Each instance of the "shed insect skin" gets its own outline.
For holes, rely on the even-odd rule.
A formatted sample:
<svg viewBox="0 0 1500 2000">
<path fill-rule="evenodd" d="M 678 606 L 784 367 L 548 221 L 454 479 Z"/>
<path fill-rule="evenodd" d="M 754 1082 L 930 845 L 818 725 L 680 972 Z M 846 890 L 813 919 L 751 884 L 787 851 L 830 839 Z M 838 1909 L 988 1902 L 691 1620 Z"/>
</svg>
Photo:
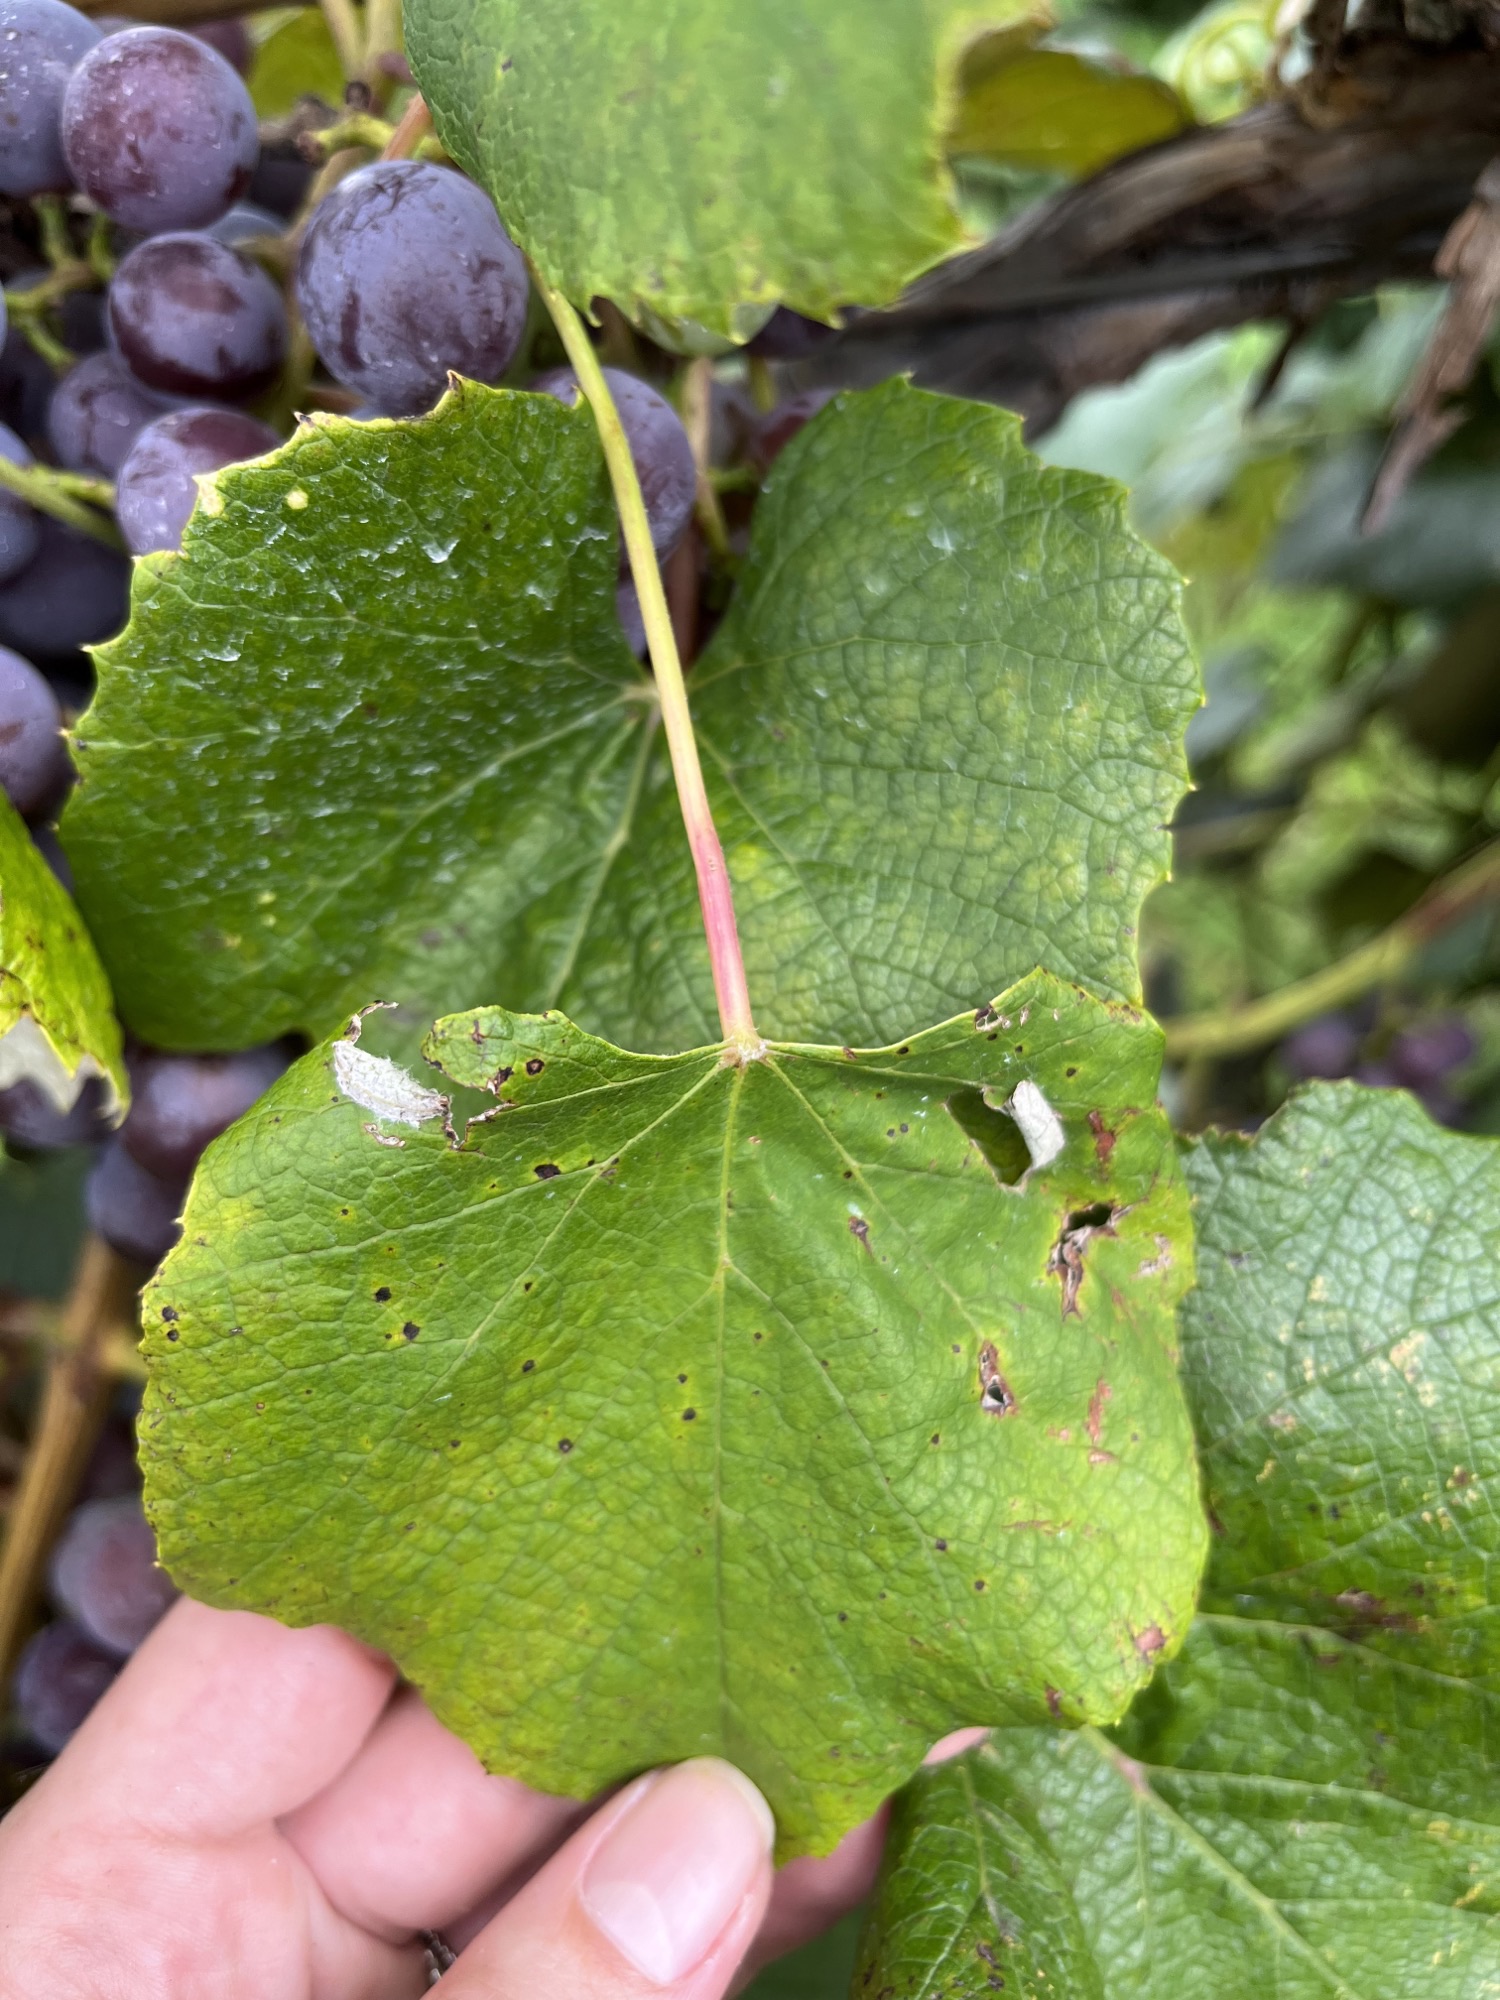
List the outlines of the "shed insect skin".
<svg viewBox="0 0 1500 2000">
<path fill-rule="evenodd" d="M 981 1347 L 979 1357 L 979 1372 L 981 1384 L 981 1407 L 986 1413 L 1000 1417 L 1008 1416 L 1017 1407 L 1014 1395 L 1000 1370 L 998 1353 L 993 1343 L 986 1341 Z"/>
</svg>

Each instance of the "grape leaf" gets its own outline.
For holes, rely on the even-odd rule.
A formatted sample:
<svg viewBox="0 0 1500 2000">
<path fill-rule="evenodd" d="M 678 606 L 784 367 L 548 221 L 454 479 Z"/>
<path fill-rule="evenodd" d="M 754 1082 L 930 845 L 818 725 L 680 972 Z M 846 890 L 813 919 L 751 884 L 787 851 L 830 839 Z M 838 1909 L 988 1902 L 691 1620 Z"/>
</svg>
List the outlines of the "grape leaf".
<svg viewBox="0 0 1500 2000">
<path fill-rule="evenodd" d="M 430 1019 L 493 993 L 521 1007 L 560 1006 L 621 1045 L 672 1050 L 714 1038 L 717 1019 L 694 882 L 650 683 L 623 647 L 613 609 L 616 531 L 589 417 L 544 398 L 467 386 L 414 423 L 325 421 L 264 462 L 217 474 L 214 509 L 194 516 L 183 552 L 138 564 L 131 626 L 100 654 L 100 693 L 80 727 L 82 782 L 63 834 L 127 1022 L 162 1046 L 239 1048 L 296 1028 L 320 1037 L 372 996 L 400 999 Z M 1089 475 L 1042 469 L 1008 415 L 894 384 L 838 400 L 786 450 L 758 506 L 752 552 L 730 612 L 692 675 L 694 710 L 763 1028 L 783 1038 L 878 1044 L 977 1002 L 1041 962 L 1111 997 L 1138 998 L 1134 931 L 1143 894 L 1166 870 L 1168 821 L 1185 782 L 1180 735 L 1198 696 L 1171 571 L 1124 527 L 1118 489 Z"/>
<path fill-rule="evenodd" d="M 1012 2000 L 1103 2000 L 1104 1989 L 1071 1894 L 1030 1804 L 991 1745 L 920 1771 L 893 1803 L 879 1885 L 865 1926 L 849 1992 L 887 2000 L 968 2000 L 1002 1991 Z"/>
<path fill-rule="evenodd" d="M 324 15 L 317 9 L 288 10 L 257 48 L 246 83 L 259 118 L 284 119 L 305 96 L 314 95 L 330 106 L 338 106 L 343 100 L 344 72 Z"/>
<path fill-rule="evenodd" d="M 963 99 L 949 139 L 951 151 L 994 159 L 1025 169 L 1056 169 L 1082 178 L 1117 157 L 1173 136 L 1190 121 L 1174 90 L 1158 78 L 1132 69 L 1115 57 L 1062 48 L 1018 48 L 1008 44 L 997 47 L 990 61 L 973 58 L 965 67 Z"/>
<path fill-rule="evenodd" d="M 1023 1793 L 1070 1888 L 1109 2000 L 1218 2000 L 1243 1993 L 1274 2000 L 1482 2000 L 1500 1984 L 1500 1698 L 1496 1687 L 1494 1482 L 1500 1467 L 1500 1145 L 1442 1131 L 1406 1096 L 1343 1085 L 1316 1087 L 1292 1099 L 1252 1140 L 1213 1136 L 1185 1150 L 1198 1227 L 1199 1284 L 1183 1311 L 1184 1367 L 1215 1531 L 1202 1611 L 1184 1647 L 1114 1732 L 999 1731 L 990 1752 Z"/>
<path fill-rule="evenodd" d="M 62 1111 L 69 1109 L 90 1076 L 102 1078 L 107 1107 L 123 1110 L 129 1096 L 120 1030 L 112 1009 L 109 986 L 93 944 L 73 902 L 49 868 L 10 801 L 0 793 L 0 1089 L 28 1078 Z"/>
<path fill-rule="evenodd" d="M 727 1066 L 718 1047 L 670 1057 L 627 1055 L 558 1016 L 483 1010 L 438 1023 L 428 1051 L 455 1085 L 491 1084 L 503 1104 L 453 1145 L 437 1094 L 345 1038 L 311 1053 L 204 1158 L 177 1249 L 145 1295 L 150 1386 L 142 1446 L 164 1562 L 194 1595 L 298 1623 L 332 1619 L 386 1650 L 490 1766 L 580 1796 L 647 1765 L 713 1751 L 742 1765 L 774 1804 L 786 1853 L 827 1849 L 915 1767 L 933 1737 L 974 1719 L 1113 1718 L 1182 1633 L 1204 1545 L 1189 1429 L 1173 1358 L 1174 1304 L 1191 1272 L 1185 1198 L 1155 1091 L 1160 1031 L 1040 972 L 988 1007 L 881 1052 L 775 1045 L 764 1061 Z"/>
<path fill-rule="evenodd" d="M 769 0 L 753 8 L 724 7 L 720 0 L 556 0 L 544 10 L 520 0 L 408 0 L 405 46 L 446 148 L 491 193 L 508 228 L 549 280 L 582 307 L 596 296 L 743 338 L 753 327 L 743 309 L 779 302 L 827 319 L 846 303 L 882 304 L 962 240 L 943 154 L 964 55 L 992 33 L 1011 34 L 1046 11 L 1017 0 Z"/>
</svg>

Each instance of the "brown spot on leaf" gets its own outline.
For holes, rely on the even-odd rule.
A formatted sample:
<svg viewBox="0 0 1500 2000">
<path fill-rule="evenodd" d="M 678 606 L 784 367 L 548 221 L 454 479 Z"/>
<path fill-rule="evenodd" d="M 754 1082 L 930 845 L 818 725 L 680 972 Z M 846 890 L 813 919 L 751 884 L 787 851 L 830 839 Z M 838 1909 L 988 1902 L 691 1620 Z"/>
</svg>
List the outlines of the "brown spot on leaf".
<svg viewBox="0 0 1500 2000">
<path fill-rule="evenodd" d="M 1045 1697 L 1049 1713 L 1054 1720 L 1060 1718 L 1062 1711 L 1062 1699 L 1060 1691 L 1050 1685 L 1045 1686 Z"/>
<path fill-rule="evenodd" d="M 533 1077 L 541 1073 L 545 1067 L 545 1061 L 540 1058 L 527 1059 L 525 1066 L 526 1074 Z"/>
<path fill-rule="evenodd" d="M 160 1317 L 165 1322 L 178 1322 L 180 1313 L 173 1307 L 167 1306 L 161 1309 Z"/>
<path fill-rule="evenodd" d="M 403 1324 L 401 1331 L 404 1339 L 409 1342 L 413 1342 L 418 1338 L 421 1329 L 418 1323 L 409 1320 Z"/>
<path fill-rule="evenodd" d="M 374 1290 L 373 1297 L 375 1302 L 384 1303 L 389 1301 L 392 1295 L 390 1287 L 383 1285 Z"/>
<path fill-rule="evenodd" d="M 849 1217 L 848 1226 L 850 1233 L 858 1239 L 867 1254 L 873 1255 L 870 1246 L 868 1225 L 864 1218 L 856 1214 Z"/>
<path fill-rule="evenodd" d="M 1098 1109 L 1092 1109 L 1088 1115 L 1088 1124 L 1094 1135 L 1096 1156 L 1102 1168 L 1107 1166 L 1116 1144 L 1117 1134 L 1105 1125 L 1102 1114 Z"/>
<path fill-rule="evenodd" d="M 1086 1419 L 1086 1429 L 1092 1445 L 1098 1446 L 1101 1438 L 1102 1415 L 1105 1404 L 1112 1398 L 1112 1388 L 1102 1376 L 1097 1382 L 1089 1403 Z"/>
<path fill-rule="evenodd" d="M 1149 1660 L 1166 1646 L 1166 1636 L 1159 1625 L 1153 1622 L 1138 1633 L 1133 1633 L 1132 1638 L 1135 1649 L 1142 1660 Z"/>
<path fill-rule="evenodd" d="M 543 1180 L 548 1180 L 559 1176 L 561 1172 L 560 1167 L 553 1163 L 543 1163 L 535 1166 L 534 1171 L 537 1178 Z"/>
</svg>

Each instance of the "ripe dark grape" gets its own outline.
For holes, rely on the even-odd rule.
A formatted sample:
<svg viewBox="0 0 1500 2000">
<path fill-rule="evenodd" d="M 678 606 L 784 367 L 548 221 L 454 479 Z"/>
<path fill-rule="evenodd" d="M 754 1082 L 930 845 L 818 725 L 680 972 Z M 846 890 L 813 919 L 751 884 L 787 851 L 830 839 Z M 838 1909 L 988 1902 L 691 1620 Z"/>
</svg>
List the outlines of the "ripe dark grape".
<svg viewBox="0 0 1500 2000">
<path fill-rule="evenodd" d="M 616 608 L 619 621 L 627 644 L 638 659 L 644 658 L 649 649 L 639 594 L 632 578 L 626 577 L 619 581 L 616 591 Z"/>
<path fill-rule="evenodd" d="M 115 634 L 125 623 L 129 574 L 128 558 L 97 540 L 43 517 L 38 554 L 14 580 L 0 588 L 0 641 L 34 660 L 60 659 Z"/>
<path fill-rule="evenodd" d="M 173 395 L 243 399 L 256 395 L 276 377 L 286 352 L 287 326 L 282 296 L 263 270 L 234 249 L 205 234 L 183 232 L 156 236 L 138 245 L 121 262 L 109 291 L 109 322 L 119 352 L 132 374 L 150 389 Z"/>
<path fill-rule="evenodd" d="M 70 778 L 70 764 L 62 736 L 62 713 L 52 688 L 29 662 L 10 649 L 0 646 L 0 787 L 24 819 L 44 817 L 58 804 Z"/>
<path fill-rule="evenodd" d="M 68 80 L 81 58 L 102 39 L 100 29 L 84 15 L 60 0 L 0 0 L 0 193 L 19 198 L 66 189 L 72 184 L 61 136 L 61 111 Z"/>
<path fill-rule="evenodd" d="M 32 1738 L 51 1755 L 60 1752 L 116 1677 L 120 1663 L 97 1646 L 70 1620 L 58 1620 L 37 1632 L 23 1650 L 18 1661 L 11 1690 L 17 1716 Z"/>
<path fill-rule="evenodd" d="M 1419 1091 L 1440 1083 L 1473 1057 L 1477 1045 L 1472 1031 L 1460 1015 L 1444 1015 L 1404 1029 L 1394 1038 L 1388 1059 L 1396 1075 L 1408 1086 Z"/>
<path fill-rule="evenodd" d="M 282 218 L 267 209 L 248 202 L 242 202 L 235 205 L 205 232 L 221 242 L 233 246 L 259 237 L 278 236 L 285 227 Z"/>
<path fill-rule="evenodd" d="M 226 19 L 202 22 L 186 31 L 215 50 L 241 77 L 248 76 L 254 58 L 254 46 L 248 29 L 241 17 L 230 17 Z"/>
<path fill-rule="evenodd" d="M 837 392 L 831 389 L 812 389 L 793 395 L 758 420 L 749 441 L 749 456 L 763 477 L 788 444 L 832 399 Z"/>
<path fill-rule="evenodd" d="M 119 1134 L 113 1135 L 104 1145 L 86 1183 L 85 1206 L 91 1227 L 121 1255 L 152 1268 L 168 1253 L 180 1234 L 180 1215 L 187 1189 L 182 1181 L 168 1182 L 151 1173 L 126 1151 Z"/>
<path fill-rule="evenodd" d="M 74 1511 L 52 1557 L 48 1579 L 53 1600 L 97 1646 L 122 1658 L 134 1652 L 179 1594 L 157 1562 L 155 1537 L 135 1494 L 87 1501 Z"/>
<path fill-rule="evenodd" d="M 1300 1079 L 1335 1079 L 1348 1076 L 1355 1066 L 1362 1037 L 1355 1023 L 1342 1013 L 1331 1013 L 1316 1018 L 1295 1031 L 1280 1046 L 1280 1056 L 1289 1073 Z"/>
<path fill-rule="evenodd" d="M 35 557 L 41 545 L 41 520 L 36 511 L 9 489 L 0 488 L 0 582 L 7 581 L 19 574 Z M 32 453 L 14 432 L 0 424 L 0 456 L 25 468 L 33 463 Z"/>
<path fill-rule="evenodd" d="M 178 1184 L 190 1175 L 206 1146 L 262 1097 L 288 1066 L 289 1054 L 281 1044 L 273 1044 L 230 1055 L 194 1056 L 149 1052 L 131 1062 L 132 1106 L 121 1131 L 122 1143 L 136 1162 L 168 1183 Z"/>
<path fill-rule="evenodd" d="M 195 475 L 266 453 L 280 442 L 273 430 L 242 412 L 212 408 L 191 408 L 160 416 L 141 431 L 119 471 L 116 495 L 116 517 L 127 547 L 136 555 L 179 547 L 184 529 L 198 497 Z"/>
<path fill-rule="evenodd" d="M 0 1092 L 0 1133 L 22 1147 L 48 1151 L 92 1142 L 104 1136 L 105 1128 L 101 1112 L 102 1090 L 96 1078 L 87 1080 L 70 1110 L 61 1113 L 32 1079 L 22 1079 Z"/>
<path fill-rule="evenodd" d="M 640 482 L 654 546 L 659 556 L 668 555 L 680 540 L 692 513 L 696 484 L 696 470 L 687 433 L 672 406 L 645 382 L 620 370 L 605 367 L 604 374 L 617 407 Z M 571 368 L 548 371 L 534 380 L 531 388 L 574 406 L 580 394 L 577 376 Z"/>
<path fill-rule="evenodd" d="M 247 187 L 259 152 L 255 111 L 244 83 L 224 57 L 202 40 L 169 28 L 142 25 L 107 37 L 85 55 L 69 80 L 62 104 L 62 145 L 74 180 L 105 214 L 125 228 L 147 232 L 193 229 L 218 219 Z"/>
<path fill-rule="evenodd" d="M 766 323 L 746 345 L 746 351 L 761 359 L 787 362 L 805 359 L 837 337 L 837 329 L 805 317 L 784 306 L 779 306 Z"/>
<path fill-rule="evenodd" d="M 128 1495 L 138 1495 L 141 1487 L 141 1474 L 136 1450 L 133 1423 L 117 1411 L 112 1414 L 99 1434 L 80 1482 L 80 1500 L 113 1499 Z"/>
<path fill-rule="evenodd" d="M 162 402 L 139 384 L 118 355 L 108 350 L 90 355 L 75 365 L 60 381 L 52 397 L 48 415 L 49 440 L 58 463 L 70 470 L 92 472 L 112 478 L 119 470 L 139 432 L 162 413 Z"/>
<path fill-rule="evenodd" d="M 343 180 L 318 207 L 302 244 L 297 273 L 297 296 L 313 344 L 330 373 L 390 415 L 411 415 L 427 410 L 441 393 L 449 370 L 491 383 L 509 368 L 524 333 L 528 288 L 524 261 L 502 226 L 487 195 L 456 172 L 424 162 L 394 161 L 364 167 Z"/>
</svg>

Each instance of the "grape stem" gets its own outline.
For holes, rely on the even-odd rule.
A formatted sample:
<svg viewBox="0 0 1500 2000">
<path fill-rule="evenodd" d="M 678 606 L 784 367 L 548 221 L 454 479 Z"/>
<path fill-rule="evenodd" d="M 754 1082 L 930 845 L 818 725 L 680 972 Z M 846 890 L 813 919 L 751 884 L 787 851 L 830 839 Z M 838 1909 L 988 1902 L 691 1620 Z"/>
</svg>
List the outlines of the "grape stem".
<svg viewBox="0 0 1500 2000">
<path fill-rule="evenodd" d="M 364 39 L 359 20 L 351 0 L 320 0 L 320 6 L 346 81 L 355 81 L 361 77 L 364 66 Z"/>
<path fill-rule="evenodd" d="M 1427 944 L 1477 907 L 1500 900 L 1500 841 L 1492 841 L 1431 888 L 1410 910 L 1383 932 L 1332 966 L 1243 1006 L 1182 1016 L 1162 1022 L 1168 1056 L 1176 1061 L 1243 1053 L 1277 1040 L 1318 1015 L 1348 1004 L 1376 987 L 1399 977 L 1416 961 Z"/>
<path fill-rule="evenodd" d="M 40 1410 L 0 1550 L 0 1685 L 5 1684 L 31 1614 L 43 1566 L 75 1496 L 86 1461 L 104 1421 L 113 1394 L 119 1355 L 135 1345 L 131 1331 L 138 1274 L 98 1238 L 86 1238 L 78 1271 L 59 1318 L 56 1349 L 47 1369 Z"/>
<path fill-rule="evenodd" d="M 724 1040 L 732 1058 L 742 1064 L 763 1057 L 766 1047 L 754 1024 L 733 904 L 731 884 L 704 783 L 681 664 L 637 474 L 619 414 L 585 328 L 572 305 L 533 269 L 533 280 L 550 311 L 570 361 L 595 417 L 622 524 L 627 552 L 640 603 L 681 810 L 696 871 L 700 901 Z"/>
<path fill-rule="evenodd" d="M 113 522 L 101 509 L 112 509 L 116 491 L 109 481 L 41 465 L 22 466 L 0 455 L 0 487 L 17 494 L 32 507 L 109 546 L 118 550 L 125 546 Z"/>
<path fill-rule="evenodd" d="M 700 357 L 691 362 L 682 381 L 682 417 L 694 458 L 696 473 L 695 512 L 704 540 L 715 560 L 723 565 L 730 560 L 731 553 L 723 508 L 711 479 L 710 452 L 713 378 L 713 363 L 710 357 Z"/>
</svg>

